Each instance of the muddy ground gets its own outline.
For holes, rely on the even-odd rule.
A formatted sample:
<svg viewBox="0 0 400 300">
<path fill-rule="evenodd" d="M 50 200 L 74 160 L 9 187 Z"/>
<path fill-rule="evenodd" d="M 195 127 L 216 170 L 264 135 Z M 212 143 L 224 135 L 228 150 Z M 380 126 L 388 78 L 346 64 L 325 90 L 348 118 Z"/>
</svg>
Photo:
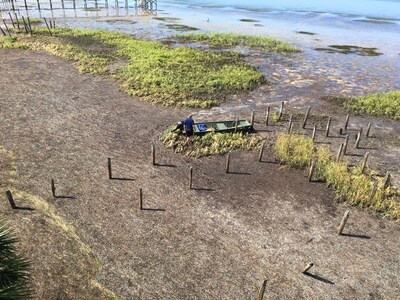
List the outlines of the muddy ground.
<svg viewBox="0 0 400 300">
<path fill-rule="evenodd" d="M 400 293 L 400 225 L 366 210 L 336 203 L 333 194 L 321 183 L 307 181 L 304 171 L 282 169 L 268 150 L 261 164 L 257 161 L 258 151 L 232 152 L 231 174 L 224 173 L 224 157 L 194 158 L 183 157 L 164 148 L 158 140 L 163 129 L 186 116 L 190 111 L 152 106 L 119 92 L 118 84 L 108 79 L 78 74 L 72 64 L 46 54 L 13 50 L 0 50 L 0 57 L 0 115 L 2 166 L 1 185 L 3 193 L 0 209 L 21 240 L 20 247 L 33 264 L 34 285 L 37 299 L 109 299 L 115 296 L 125 299 L 255 299 L 263 280 L 268 279 L 265 299 L 396 299 Z M 386 166 L 398 165 L 398 145 L 384 143 L 399 135 L 395 123 L 384 119 L 374 119 L 381 127 L 375 126 L 375 139 L 370 140 L 372 156 Z M 339 144 L 337 134 L 343 112 L 332 103 L 325 103 L 323 107 L 334 110 L 324 112 L 333 116 L 336 125 L 330 138 L 325 140 L 334 147 Z M 10 210 L 3 191 L 9 188 L 16 192 L 17 205 L 36 210 Z M 335 231 L 346 208 L 352 212 L 343 236 L 336 235 Z M 265 127 L 260 115 L 256 120 L 256 130 L 265 132 L 283 130 L 285 125 Z M 156 144 L 158 166 L 150 165 L 150 146 Z M 107 157 L 113 158 L 113 180 L 108 179 Z M 194 168 L 193 190 L 188 189 L 189 166 Z M 58 199 L 51 196 L 50 179 L 55 179 Z M 315 264 L 308 275 L 299 272 L 309 261 Z M 139 188 L 143 189 L 145 210 L 139 210 Z M 358 122 L 368 123 L 368 118 L 355 118 L 351 126 L 358 127 Z M 367 149 L 351 149 L 351 153 L 363 155 Z M 385 154 L 388 146 L 392 157 Z"/>
</svg>

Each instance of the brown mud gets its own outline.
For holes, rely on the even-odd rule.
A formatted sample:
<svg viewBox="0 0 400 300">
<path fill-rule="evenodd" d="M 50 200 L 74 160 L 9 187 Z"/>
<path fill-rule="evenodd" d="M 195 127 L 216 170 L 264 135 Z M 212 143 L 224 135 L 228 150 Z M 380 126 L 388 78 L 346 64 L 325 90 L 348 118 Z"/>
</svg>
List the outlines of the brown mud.
<svg viewBox="0 0 400 300">
<path fill-rule="evenodd" d="M 2 166 L 13 169 L 2 177 L 2 189 L 10 188 L 21 191 L 17 200 L 24 206 L 34 207 L 35 211 L 11 210 L 5 200 L 0 202 L 1 211 L 16 230 L 21 241 L 20 247 L 32 261 L 35 287 L 38 299 L 112 298 L 111 294 L 92 282 L 95 281 L 124 299 L 255 299 L 263 280 L 267 279 L 267 299 L 395 299 L 400 292 L 398 277 L 400 273 L 400 226 L 369 211 L 336 203 L 333 194 L 321 183 L 308 183 L 303 171 L 282 169 L 275 161 L 270 148 L 260 164 L 257 151 L 232 153 L 231 174 L 224 173 L 224 156 L 197 159 L 180 156 L 164 148 L 159 139 L 163 129 L 192 112 L 150 105 L 120 92 L 118 84 L 108 79 L 78 74 L 72 64 L 44 53 L 13 50 L 0 50 L 1 146 L 7 154 Z M 398 123 L 381 118 L 353 117 L 351 121 L 351 130 L 374 121 L 373 136 L 371 140 L 372 165 L 386 169 L 398 167 L 400 146 L 392 140 L 399 134 Z M 338 130 L 346 115 L 336 104 L 320 100 L 315 104 L 310 100 L 288 102 L 285 113 L 303 112 L 308 104 L 313 105 L 313 114 L 332 115 L 334 128 L 329 139 L 316 138 L 318 142 L 339 143 Z M 22 191 L 41 199 L 53 209 L 53 218 L 63 217 L 76 231 L 49 222 L 38 202 L 31 202 Z M 257 104 L 256 131 L 285 130 L 285 123 L 266 127 L 263 123 L 262 104 Z M 346 208 L 352 212 L 343 236 L 338 236 L 335 231 Z M 195 112 L 195 119 L 223 116 L 224 105 L 209 112 Z M 227 110 L 227 115 L 249 115 L 252 107 L 244 105 L 241 110 Z M 264 86 L 248 95 L 247 101 L 262 91 L 272 99 L 271 86 Z M 150 144 L 156 144 L 156 167 L 150 164 Z M 56 179 L 58 199 L 51 196 L 50 180 Z M 107 160 L 112 157 L 114 179 L 108 179 Z M 188 189 L 189 166 L 194 168 L 193 190 Z M 311 260 L 314 264 L 309 276 L 299 273 Z M 143 189 L 145 210 L 139 210 L 139 188 Z M 237 95 L 228 100 L 238 105 L 246 95 Z M 308 135 L 314 122 L 322 122 L 318 116 L 307 125 Z M 363 154 L 367 149 L 351 150 L 355 154 Z"/>
</svg>

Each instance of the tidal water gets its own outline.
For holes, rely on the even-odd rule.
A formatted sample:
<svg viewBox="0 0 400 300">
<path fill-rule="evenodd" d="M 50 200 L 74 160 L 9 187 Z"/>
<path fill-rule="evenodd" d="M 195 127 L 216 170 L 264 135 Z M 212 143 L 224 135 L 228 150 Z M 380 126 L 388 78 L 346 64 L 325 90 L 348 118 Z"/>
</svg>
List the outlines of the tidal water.
<svg viewBox="0 0 400 300">
<path fill-rule="evenodd" d="M 396 89 L 400 89 L 400 0 L 305 0 L 301 1 L 289 0 L 260 1 L 226 0 L 167 0 L 157 1 L 157 6 L 149 10 L 137 6 L 137 2 L 130 0 L 125 1 L 65 0 L 63 8 L 60 0 L 51 0 L 40 1 L 41 10 L 36 9 L 38 0 L 27 0 L 28 10 L 25 9 L 23 0 L 16 0 L 15 4 L 19 14 L 54 19 L 58 26 L 68 26 L 82 28 L 96 28 L 126 32 L 138 38 L 162 40 L 171 35 L 184 32 L 189 25 L 199 32 L 228 32 L 272 36 L 291 43 L 298 47 L 303 53 L 290 56 L 272 56 L 267 53 L 244 52 L 247 61 L 260 69 L 272 85 L 243 96 L 235 96 L 236 108 L 248 107 L 252 108 L 282 101 L 289 101 L 300 106 L 314 101 L 322 96 L 338 96 L 359 95 Z M 220 111 L 234 109 L 230 103 L 219 106 Z M 7 2 L 3 0 L 0 4 L 0 9 L 4 9 Z M 8 12 L 2 11 L 3 18 L 8 18 Z"/>
</svg>

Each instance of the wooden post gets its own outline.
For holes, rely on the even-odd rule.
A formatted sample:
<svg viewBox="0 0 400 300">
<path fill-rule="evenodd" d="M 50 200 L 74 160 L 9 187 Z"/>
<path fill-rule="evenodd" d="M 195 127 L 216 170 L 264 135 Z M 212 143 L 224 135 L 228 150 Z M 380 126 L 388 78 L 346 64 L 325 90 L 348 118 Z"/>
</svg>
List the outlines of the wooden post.
<svg viewBox="0 0 400 300">
<path fill-rule="evenodd" d="M 336 162 L 339 162 L 340 160 L 341 155 L 343 148 L 344 144 L 341 144 L 339 148 L 339 150 L 336 157 Z"/>
<path fill-rule="evenodd" d="M 332 117 L 330 116 L 329 115 L 326 128 L 325 137 L 328 137 L 329 135 L 329 133 L 331 122 Z"/>
<path fill-rule="evenodd" d="M 139 196 L 140 204 L 139 202 L 140 206 L 140 210 L 143 210 L 143 195 L 142 188 L 140 188 L 139 191 Z"/>
<path fill-rule="evenodd" d="M 21 16 L 24 24 L 24 27 L 27 35 L 29 33 L 28 29 L 24 16 Z"/>
<path fill-rule="evenodd" d="M 314 142 L 315 141 L 316 133 L 316 126 L 315 124 L 313 129 L 312 136 L 312 141 Z"/>
<path fill-rule="evenodd" d="M 76 9 L 76 4 L 75 0 L 73 0 L 73 8 Z"/>
<path fill-rule="evenodd" d="M 309 106 L 306 112 L 302 126 L 302 129 L 304 129 L 306 125 L 307 121 L 311 108 L 311 106 Z"/>
<path fill-rule="evenodd" d="M 279 119 L 280 121 L 283 115 L 284 103 L 284 102 L 283 100 L 281 103 L 279 114 Z"/>
<path fill-rule="evenodd" d="M 65 9 L 64 0 L 61 0 L 62 7 L 63 11 Z"/>
<path fill-rule="evenodd" d="M 311 268 L 312 266 L 313 268 L 313 263 L 311 262 L 302 270 L 301 274 L 302 272 L 303 274 L 308 272 Z"/>
<path fill-rule="evenodd" d="M 358 133 L 357 134 L 355 145 L 355 148 L 358 149 L 361 137 L 361 133 L 360 132 Z"/>
<path fill-rule="evenodd" d="M 49 0 L 50 8 L 50 10 L 53 10 L 52 1 L 53 0 Z"/>
<path fill-rule="evenodd" d="M 314 172 L 317 160 L 318 159 L 314 159 L 311 164 L 309 171 L 308 180 L 310 182 L 312 181 L 312 177 Z"/>
<path fill-rule="evenodd" d="M 371 125 L 372 125 L 370 121 L 368 124 L 368 125 L 366 133 L 366 137 L 370 137 L 370 133 Z"/>
<path fill-rule="evenodd" d="M 390 181 L 390 173 L 388 172 L 386 172 L 386 175 L 384 180 L 383 189 L 385 189 L 389 187 Z"/>
<path fill-rule="evenodd" d="M 253 110 L 251 116 L 251 126 L 253 130 L 254 127 L 255 114 L 255 110 Z"/>
<path fill-rule="evenodd" d="M 378 183 L 376 180 L 374 183 L 374 186 L 371 192 L 370 199 L 370 201 L 373 199 L 377 191 L 378 187 Z"/>
<path fill-rule="evenodd" d="M 348 143 L 349 141 L 349 136 L 350 135 L 346 134 L 345 141 L 343 148 L 343 155 L 346 155 Z"/>
<path fill-rule="evenodd" d="M 363 127 L 360 127 L 359 134 L 360 132 L 360 138 L 362 135 L 363 131 Z"/>
<path fill-rule="evenodd" d="M 156 165 L 155 158 L 155 147 L 152 143 L 151 147 L 152 159 L 152 165 Z"/>
<path fill-rule="evenodd" d="M 53 197 L 56 198 L 56 190 L 55 183 L 54 179 L 51 179 L 51 189 Z"/>
<path fill-rule="evenodd" d="M 40 0 L 37 0 L 37 5 L 39 12 L 41 9 L 40 4 Z"/>
<path fill-rule="evenodd" d="M 6 36 L 6 34 L 0 25 L 0 29 L 3 35 Z"/>
<path fill-rule="evenodd" d="M 12 209 L 16 209 L 18 207 L 15 204 L 11 191 L 7 190 L 9 191 L 6 191 L 6 194 L 9 202 Z"/>
<path fill-rule="evenodd" d="M 367 163 L 368 158 L 369 156 L 369 152 L 367 152 L 364 157 L 364 160 L 362 164 L 362 170 L 361 168 L 362 173 L 364 173 Z"/>
<path fill-rule="evenodd" d="M 30 34 L 32 35 L 32 29 L 30 19 L 30 17 L 27 17 L 27 18 L 29 29 Z"/>
<path fill-rule="evenodd" d="M 111 158 L 108 158 L 108 169 L 109 179 L 112 179 L 112 171 Z"/>
<path fill-rule="evenodd" d="M 340 224 L 337 230 L 337 234 L 340 235 L 341 235 L 343 231 L 347 221 L 349 217 L 350 212 L 347 210 L 344 214 Z"/>
<path fill-rule="evenodd" d="M 43 18 L 47 27 L 48 30 L 51 36 L 52 36 L 52 33 L 50 29 L 47 21 L 46 18 Z"/>
<path fill-rule="evenodd" d="M 264 151 L 265 141 L 263 141 L 261 145 L 261 148 L 260 149 L 258 161 L 260 162 L 262 161 L 263 151 Z"/>
<path fill-rule="evenodd" d="M 235 124 L 235 132 L 234 130 L 235 134 L 237 132 L 238 124 L 238 117 L 236 117 Z"/>
<path fill-rule="evenodd" d="M 20 29 L 20 26 L 17 14 L 15 13 L 14 13 L 17 24 L 18 29 Z"/>
<path fill-rule="evenodd" d="M 193 167 L 190 167 L 189 178 L 189 189 L 192 189 L 193 175 Z"/>
<path fill-rule="evenodd" d="M 27 6 L 27 2 L 28 1 L 24 0 L 25 8 L 25 10 L 28 10 Z"/>
<path fill-rule="evenodd" d="M 6 22 L 5 21 L 3 18 L 3 22 L 5 26 L 9 36 L 11 37 L 11 34 Z"/>
<path fill-rule="evenodd" d="M 270 110 L 270 106 L 267 106 L 266 119 L 266 126 L 270 125 L 269 124 Z"/>
<path fill-rule="evenodd" d="M 344 129 L 347 130 L 349 121 L 349 117 L 351 116 L 347 115 L 346 118 L 345 122 Z"/>
<path fill-rule="evenodd" d="M 230 159 L 230 152 L 229 152 L 226 157 L 226 165 L 225 172 L 228 173 L 229 173 Z"/>
<path fill-rule="evenodd" d="M 265 291 L 267 282 L 267 280 L 264 280 L 262 285 L 259 291 L 258 298 L 257 300 L 263 300 L 264 298 Z"/>
<path fill-rule="evenodd" d="M 291 133 L 291 131 L 293 124 L 293 114 L 290 114 L 289 119 L 288 129 L 288 133 Z"/>
<path fill-rule="evenodd" d="M 12 23 L 13 28 L 16 28 L 14 21 L 10 12 L 8 13 L 10 18 L 10 19 Z"/>
</svg>

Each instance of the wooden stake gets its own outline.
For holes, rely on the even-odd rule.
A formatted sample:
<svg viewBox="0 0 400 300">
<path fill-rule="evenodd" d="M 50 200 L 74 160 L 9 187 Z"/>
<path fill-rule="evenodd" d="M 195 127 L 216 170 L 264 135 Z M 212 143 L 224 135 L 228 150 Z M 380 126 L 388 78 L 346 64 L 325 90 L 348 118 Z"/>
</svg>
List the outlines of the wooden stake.
<svg viewBox="0 0 400 300">
<path fill-rule="evenodd" d="M 261 148 L 260 149 L 258 161 L 260 162 L 262 161 L 263 151 L 264 151 L 265 141 L 263 141 L 261 145 Z"/>
<path fill-rule="evenodd" d="M 8 13 L 10 18 L 10 19 L 12 23 L 13 28 L 16 28 L 14 21 L 10 12 Z"/>
<path fill-rule="evenodd" d="M 349 117 L 351 116 L 347 115 L 346 118 L 345 122 L 344 129 L 347 130 L 349 121 Z"/>
<path fill-rule="evenodd" d="M 14 13 L 17 24 L 17 28 L 20 29 L 20 26 L 17 14 L 15 13 Z"/>
<path fill-rule="evenodd" d="M 21 16 L 24 24 L 24 27 L 27 35 L 29 33 L 26 21 L 25 20 L 24 16 Z"/>
<path fill-rule="evenodd" d="M 24 0 L 25 8 L 27 10 L 28 10 L 27 6 L 27 2 L 28 1 Z"/>
<path fill-rule="evenodd" d="M 269 124 L 270 110 L 270 106 L 267 106 L 266 119 L 266 126 L 270 125 Z"/>
<path fill-rule="evenodd" d="M 304 119 L 302 126 L 302 129 L 304 129 L 306 125 L 307 121 L 311 108 L 311 107 L 310 105 L 307 109 Z"/>
<path fill-rule="evenodd" d="M 189 178 L 189 189 L 192 189 L 193 175 L 193 167 L 190 167 Z"/>
<path fill-rule="evenodd" d="M 358 133 L 357 134 L 355 145 L 355 148 L 358 149 L 361 137 L 361 133 L 360 132 Z"/>
<path fill-rule="evenodd" d="M 51 36 L 52 36 L 52 33 L 50 29 L 47 21 L 46 18 L 43 18 L 47 27 L 48 30 Z"/>
<path fill-rule="evenodd" d="M 293 124 L 293 114 L 290 114 L 289 119 L 288 129 L 288 133 L 291 133 L 291 131 Z"/>
<path fill-rule="evenodd" d="M 6 36 L 6 34 L 0 25 L 0 29 L 3 35 Z"/>
<path fill-rule="evenodd" d="M 56 190 L 55 183 L 54 179 L 51 179 L 51 188 L 53 197 L 56 198 Z"/>
<path fill-rule="evenodd" d="M 343 155 L 346 155 L 348 143 L 349 141 L 349 136 L 350 135 L 346 134 L 345 140 L 343 148 Z"/>
<path fill-rule="evenodd" d="M 390 173 L 388 172 L 386 172 L 386 175 L 384 180 L 383 189 L 385 189 L 389 187 L 390 181 Z"/>
<path fill-rule="evenodd" d="M 264 298 L 265 291 L 267 283 L 267 280 L 264 280 L 262 285 L 259 291 L 258 298 L 257 300 L 263 300 Z"/>
<path fill-rule="evenodd" d="M 373 199 L 377 191 L 378 187 L 378 183 L 376 180 L 374 183 L 374 186 L 371 192 L 370 199 L 370 201 Z"/>
<path fill-rule="evenodd" d="M 370 122 L 369 121 L 366 133 L 366 137 L 370 137 L 370 132 L 372 123 Z"/>
<path fill-rule="evenodd" d="M 111 158 L 108 158 L 108 169 L 109 179 L 112 179 L 112 171 Z"/>
<path fill-rule="evenodd" d="M 251 116 L 251 127 L 254 128 L 255 113 L 255 110 L 253 110 Z"/>
<path fill-rule="evenodd" d="M 9 36 L 11 37 L 11 34 L 9 29 L 4 19 L 3 18 L 3 22 L 5 26 Z"/>
<path fill-rule="evenodd" d="M 330 116 L 329 115 L 326 128 L 325 137 L 328 137 L 329 135 L 330 128 L 331 122 L 332 117 Z"/>
<path fill-rule="evenodd" d="M 156 165 L 155 158 L 155 147 L 152 143 L 151 147 L 152 159 L 152 165 Z"/>
<path fill-rule="evenodd" d="M 302 272 L 303 274 L 309 272 L 307 271 L 311 269 L 312 266 L 313 268 L 313 263 L 311 262 L 302 270 L 301 274 Z"/>
<path fill-rule="evenodd" d="M 37 4 L 39 12 L 41 10 L 40 6 L 40 2 L 41 1 L 37 0 Z"/>
<path fill-rule="evenodd" d="M 139 196 L 140 204 L 139 202 L 140 206 L 140 210 L 143 210 L 143 195 L 142 188 L 140 188 L 139 191 Z"/>
<path fill-rule="evenodd" d="M 12 209 L 16 209 L 18 207 L 15 204 L 11 191 L 7 190 L 9 191 L 6 191 L 6 195 L 10 204 L 10 205 Z"/>
<path fill-rule="evenodd" d="M 362 164 L 362 170 L 361 168 L 362 173 L 364 173 L 367 163 L 368 158 L 369 156 L 369 152 L 367 152 L 364 157 L 364 160 Z"/>
<path fill-rule="evenodd" d="M 284 102 L 283 100 L 281 103 L 279 114 L 279 119 L 280 121 L 283 115 L 284 103 Z"/>
<path fill-rule="evenodd" d="M 343 231 L 347 221 L 349 217 L 350 212 L 347 210 L 344 214 L 340 224 L 337 230 L 337 234 L 340 235 L 341 235 Z"/>
<path fill-rule="evenodd" d="M 50 8 L 51 11 L 53 8 L 52 4 L 52 0 L 49 0 Z"/>
<path fill-rule="evenodd" d="M 229 173 L 230 159 L 230 153 L 228 153 L 226 157 L 226 165 L 225 172 L 228 173 Z"/>
<path fill-rule="evenodd" d="M 340 160 L 341 155 L 343 148 L 344 144 L 341 144 L 339 148 L 339 150 L 336 157 L 336 162 L 339 162 Z"/>
<path fill-rule="evenodd" d="M 32 35 L 32 29 L 30 19 L 30 17 L 27 17 L 27 18 L 29 29 L 30 34 Z"/>
<path fill-rule="evenodd" d="M 236 117 L 235 124 L 235 132 L 234 130 L 235 134 L 237 132 L 238 124 L 238 117 Z"/>
<path fill-rule="evenodd" d="M 309 171 L 308 180 L 310 182 L 312 181 L 312 177 L 314 172 L 317 160 L 315 159 L 314 159 L 311 164 Z"/>
<path fill-rule="evenodd" d="M 316 133 L 316 126 L 315 124 L 313 129 L 312 136 L 312 141 L 314 142 L 315 141 Z"/>
</svg>

